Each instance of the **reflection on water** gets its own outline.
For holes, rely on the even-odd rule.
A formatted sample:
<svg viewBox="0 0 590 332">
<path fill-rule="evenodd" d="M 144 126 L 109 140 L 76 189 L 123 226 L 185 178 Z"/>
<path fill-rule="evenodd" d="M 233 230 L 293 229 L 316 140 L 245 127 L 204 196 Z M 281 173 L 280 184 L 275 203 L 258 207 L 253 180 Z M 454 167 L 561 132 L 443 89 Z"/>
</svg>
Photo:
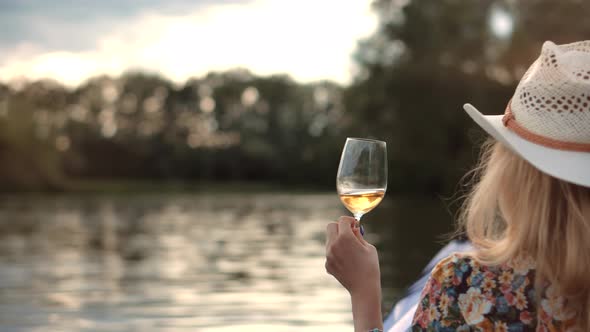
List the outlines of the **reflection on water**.
<svg viewBox="0 0 590 332">
<path fill-rule="evenodd" d="M 326 222 L 345 212 L 335 194 L 298 195 L 262 193 L 250 194 L 105 196 L 1 197 L 0 205 L 0 331 L 237 331 L 293 331 L 301 329 L 321 331 L 351 329 L 348 294 L 324 271 L 324 230 Z M 378 244 L 381 254 L 384 292 L 387 306 L 397 297 L 416 274 L 437 245 L 432 242 L 435 234 L 448 229 L 446 220 L 428 220 L 441 215 L 439 203 L 420 201 L 401 204 L 388 200 L 367 217 L 368 239 Z M 409 206 L 416 216 L 404 210 Z"/>
</svg>

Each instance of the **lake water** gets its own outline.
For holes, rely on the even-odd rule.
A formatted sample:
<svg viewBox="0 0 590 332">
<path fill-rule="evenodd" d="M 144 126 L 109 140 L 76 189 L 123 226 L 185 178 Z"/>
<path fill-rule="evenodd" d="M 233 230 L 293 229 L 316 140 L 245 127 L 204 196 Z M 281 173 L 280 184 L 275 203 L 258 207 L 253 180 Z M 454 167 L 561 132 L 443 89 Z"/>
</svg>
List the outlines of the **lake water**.
<svg viewBox="0 0 590 332">
<path fill-rule="evenodd" d="M 352 329 L 348 293 L 324 270 L 324 231 L 326 223 L 346 213 L 335 193 L 295 194 L 270 192 L 241 194 L 188 194 L 0 196 L 0 331 L 301 331 L 335 331 Z M 368 240 L 377 245 L 380 253 L 384 299 L 384 312 L 388 310 L 441 244 L 439 235 L 450 230 L 450 217 L 440 199 L 394 199 L 390 197 L 364 218 Z"/>
</svg>

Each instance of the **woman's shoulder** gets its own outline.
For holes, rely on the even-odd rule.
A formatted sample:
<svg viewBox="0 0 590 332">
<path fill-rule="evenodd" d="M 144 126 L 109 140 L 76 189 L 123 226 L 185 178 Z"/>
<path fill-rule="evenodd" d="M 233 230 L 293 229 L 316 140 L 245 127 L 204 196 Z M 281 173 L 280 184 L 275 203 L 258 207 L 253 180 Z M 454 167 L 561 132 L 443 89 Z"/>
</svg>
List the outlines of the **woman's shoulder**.
<svg viewBox="0 0 590 332">
<path fill-rule="evenodd" d="M 453 253 L 440 261 L 433 269 L 430 277 L 442 283 L 447 282 L 452 282 L 456 284 L 459 280 L 469 275 L 471 271 L 481 269 L 481 264 L 474 258 L 473 254 L 467 253 Z"/>
<path fill-rule="evenodd" d="M 534 282 L 534 264 L 528 259 L 517 259 L 495 266 L 482 264 L 476 257 L 475 253 L 455 253 L 445 258 L 438 263 L 431 273 L 431 277 L 424 290 L 414 320 L 413 331 L 421 331 L 430 326 L 449 328 L 453 330 L 476 326 L 483 330 L 504 330 L 511 326 L 515 328 L 527 326 L 532 323 L 532 316 L 534 296 L 532 290 Z"/>
<path fill-rule="evenodd" d="M 498 277 L 499 278 L 508 273 L 518 276 L 529 276 L 535 273 L 535 263 L 533 259 L 527 256 L 521 256 L 513 258 L 502 264 L 496 265 L 487 265 L 480 262 L 474 253 L 454 253 L 441 260 L 434 268 L 431 274 L 433 278 L 440 279 L 445 279 L 452 277 L 460 279 L 466 277 L 472 276 L 475 274 L 484 274 L 488 278 Z"/>
</svg>

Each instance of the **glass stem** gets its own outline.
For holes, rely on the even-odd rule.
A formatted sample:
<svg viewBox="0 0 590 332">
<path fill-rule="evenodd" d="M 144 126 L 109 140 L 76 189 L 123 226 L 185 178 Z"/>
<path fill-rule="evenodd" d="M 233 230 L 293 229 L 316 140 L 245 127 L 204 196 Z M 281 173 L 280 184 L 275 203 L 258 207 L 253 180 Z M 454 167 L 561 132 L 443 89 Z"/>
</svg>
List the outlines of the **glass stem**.
<svg viewBox="0 0 590 332">
<path fill-rule="evenodd" d="M 358 222 L 356 227 L 359 227 L 359 230 L 362 236 L 364 236 L 364 230 L 362 226 L 360 225 L 360 221 L 363 215 L 362 213 L 357 213 L 353 215 Z"/>
</svg>

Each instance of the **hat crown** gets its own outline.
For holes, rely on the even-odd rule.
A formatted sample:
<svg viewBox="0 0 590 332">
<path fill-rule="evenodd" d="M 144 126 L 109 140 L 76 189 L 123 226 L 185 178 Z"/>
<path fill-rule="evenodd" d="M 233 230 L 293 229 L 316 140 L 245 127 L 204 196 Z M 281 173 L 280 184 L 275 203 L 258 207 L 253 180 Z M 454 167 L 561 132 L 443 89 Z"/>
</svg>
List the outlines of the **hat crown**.
<svg viewBox="0 0 590 332">
<path fill-rule="evenodd" d="M 520 81 L 511 102 L 511 109 L 515 119 L 520 125 L 535 134 L 556 140 L 575 143 L 590 144 L 590 40 L 575 43 L 562 45 L 556 45 L 551 42 L 545 42 L 540 56 L 531 66 Z"/>
</svg>

